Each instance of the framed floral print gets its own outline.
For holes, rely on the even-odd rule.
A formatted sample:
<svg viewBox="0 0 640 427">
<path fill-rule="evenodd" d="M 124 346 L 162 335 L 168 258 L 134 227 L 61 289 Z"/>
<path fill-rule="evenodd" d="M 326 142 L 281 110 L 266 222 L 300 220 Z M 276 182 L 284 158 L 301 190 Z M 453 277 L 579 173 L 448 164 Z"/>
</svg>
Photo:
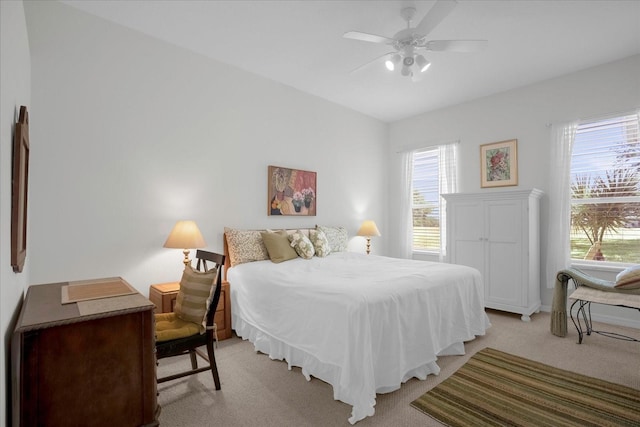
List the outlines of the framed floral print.
<svg viewBox="0 0 640 427">
<path fill-rule="evenodd" d="M 507 186 L 514 186 L 518 184 L 517 142 L 517 139 L 488 144 L 480 145 L 481 175 L 481 188 Z"/>
<path fill-rule="evenodd" d="M 268 215 L 316 216 L 317 201 L 316 172 L 293 169 L 276 166 L 268 166 Z"/>
</svg>

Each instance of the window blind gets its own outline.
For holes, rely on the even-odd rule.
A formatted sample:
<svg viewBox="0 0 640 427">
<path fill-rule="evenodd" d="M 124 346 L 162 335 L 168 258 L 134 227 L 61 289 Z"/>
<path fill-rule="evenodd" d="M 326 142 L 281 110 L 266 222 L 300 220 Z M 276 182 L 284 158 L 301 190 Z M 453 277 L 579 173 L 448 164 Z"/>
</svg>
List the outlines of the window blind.
<svg viewBox="0 0 640 427">
<path fill-rule="evenodd" d="M 413 154 L 412 187 L 412 198 L 413 251 L 430 251 L 444 253 L 443 234 L 445 227 L 445 202 L 439 194 L 456 191 L 456 144 L 448 144 L 416 151 Z"/>
<path fill-rule="evenodd" d="M 413 240 L 413 250 L 432 251 L 440 251 L 440 233 L 439 229 L 440 223 L 439 188 L 439 152 L 438 147 L 415 152 L 413 157 L 412 194 Z"/>
<path fill-rule="evenodd" d="M 628 262 L 638 262 L 635 258 L 621 249 L 614 247 L 614 240 L 640 239 L 640 147 L 638 114 L 629 114 L 622 116 L 582 123 L 578 126 L 572 153 L 571 166 L 571 193 L 572 257 L 590 260 Z M 617 246 L 625 246 L 623 241 Z M 586 241 L 580 246 L 581 239 Z"/>
</svg>

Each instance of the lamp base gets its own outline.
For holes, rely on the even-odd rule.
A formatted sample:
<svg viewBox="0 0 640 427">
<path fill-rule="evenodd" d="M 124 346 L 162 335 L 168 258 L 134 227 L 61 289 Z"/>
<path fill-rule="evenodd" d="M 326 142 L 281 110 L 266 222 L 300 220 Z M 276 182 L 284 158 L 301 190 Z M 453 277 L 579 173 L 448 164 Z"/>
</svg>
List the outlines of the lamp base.
<svg viewBox="0 0 640 427">
<path fill-rule="evenodd" d="M 189 256 L 190 250 L 186 249 L 183 250 L 184 258 L 183 262 L 185 266 L 185 269 L 187 265 L 191 265 L 191 261 L 189 258 Z"/>
<path fill-rule="evenodd" d="M 365 239 L 367 240 L 366 247 L 366 252 L 368 256 L 370 253 L 370 245 L 371 239 L 372 238 L 368 237 Z"/>
</svg>

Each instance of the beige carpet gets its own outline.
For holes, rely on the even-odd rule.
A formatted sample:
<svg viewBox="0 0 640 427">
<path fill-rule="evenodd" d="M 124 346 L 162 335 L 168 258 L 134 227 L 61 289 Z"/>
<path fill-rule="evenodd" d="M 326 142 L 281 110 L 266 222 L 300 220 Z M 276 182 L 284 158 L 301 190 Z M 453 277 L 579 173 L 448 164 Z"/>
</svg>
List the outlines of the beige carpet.
<svg viewBox="0 0 640 427">
<path fill-rule="evenodd" d="M 221 342 L 216 352 L 222 388 L 219 392 L 214 390 L 212 375 L 205 373 L 161 384 L 159 388 L 159 404 L 163 407 L 160 419 L 161 426 L 199 427 L 208 426 L 349 426 L 350 406 L 334 400 L 331 386 L 317 379 L 307 382 L 298 368 L 288 369 L 286 363 L 271 360 L 265 355 L 253 351 L 253 345 L 236 337 Z M 640 343 L 621 341 L 596 334 L 586 337 L 582 344 L 577 345 L 577 333 L 571 323 L 566 338 L 556 337 L 549 332 L 549 313 L 534 314 L 530 323 L 521 322 L 519 315 L 488 310 L 492 325 L 485 336 L 466 343 L 466 356 L 446 356 L 437 360 L 442 372 L 437 376 L 430 376 L 424 381 L 411 379 L 394 393 L 378 395 L 375 415 L 358 422 L 357 426 L 443 426 L 440 423 L 411 407 L 410 403 L 455 372 L 476 352 L 486 347 L 490 347 L 563 369 L 640 389 Z M 160 360 L 159 375 L 168 374 L 189 365 L 188 357 Z M 609 330 L 627 335 L 640 336 L 640 330 L 594 323 L 595 328 Z"/>
</svg>

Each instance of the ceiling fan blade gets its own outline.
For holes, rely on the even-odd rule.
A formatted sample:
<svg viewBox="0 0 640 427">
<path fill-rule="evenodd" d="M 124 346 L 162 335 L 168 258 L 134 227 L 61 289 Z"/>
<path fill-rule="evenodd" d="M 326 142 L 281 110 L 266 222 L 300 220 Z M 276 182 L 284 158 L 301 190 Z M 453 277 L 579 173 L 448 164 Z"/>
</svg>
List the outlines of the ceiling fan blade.
<svg viewBox="0 0 640 427">
<path fill-rule="evenodd" d="M 382 36 L 360 32 L 354 31 L 349 31 L 342 36 L 345 38 L 353 39 L 357 40 L 376 43 L 391 44 L 396 40 Z"/>
<path fill-rule="evenodd" d="M 457 4 L 456 0 L 438 0 L 433 7 L 429 10 L 420 23 L 416 27 L 417 32 L 423 36 L 427 35 L 455 8 Z"/>
<path fill-rule="evenodd" d="M 386 57 L 387 56 L 395 54 L 397 52 L 391 51 L 393 52 L 388 52 L 380 56 L 379 56 L 372 60 L 354 69 L 350 72 L 351 74 L 361 70 L 378 61 L 382 58 Z"/>
<path fill-rule="evenodd" d="M 464 53 L 481 51 L 487 48 L 488 44 L 488 40 L 432 40 L 419 47 L 423 47 L 430 51 L 436 51 L 457 52 Z"/>
</svg>

